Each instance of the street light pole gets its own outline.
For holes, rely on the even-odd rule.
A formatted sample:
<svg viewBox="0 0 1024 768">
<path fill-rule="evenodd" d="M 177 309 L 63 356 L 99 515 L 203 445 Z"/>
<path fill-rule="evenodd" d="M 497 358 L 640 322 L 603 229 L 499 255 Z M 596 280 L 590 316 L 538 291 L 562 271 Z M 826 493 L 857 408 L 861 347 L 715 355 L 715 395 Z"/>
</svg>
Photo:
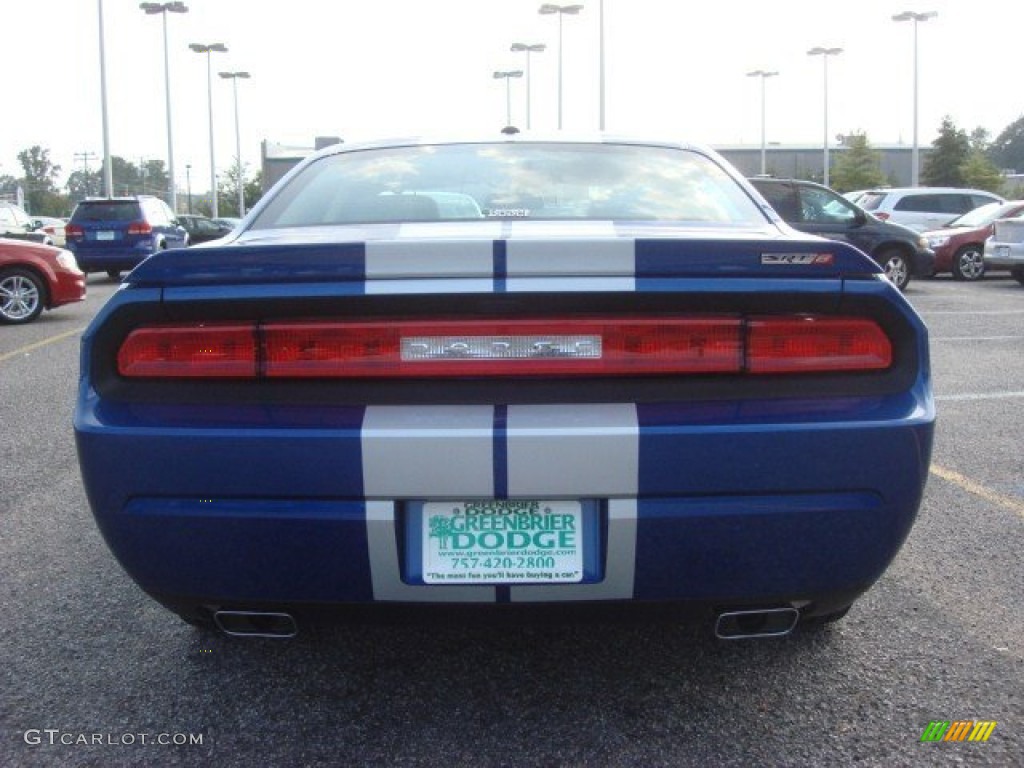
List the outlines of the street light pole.
<svg viewBox="0 0 1024 768">
<path fill-rule="evenodd" d="M 832 48 L 816 47 L 806 52 L 812 56 L 822 56 L 824 68 L 824 108 L 823 123 L 824 127 L 823 156 L 823 182 L 826 187 L 830 185 L 829 131 L 828 126 L 828 57 L 842 53 L 843 49 L 836 47 Z"/>
<path fill-rule="evenodd" d="M 538 53 L 546 50 L 546 44 L 535 44 L 513 43 L 510 49 L 513 52 L 526 52 L 526 126 L 529 131 L 531 127 L 531 53 L 537 52 Z"/>
<path fill-rule="evenodd" d="M 919 186 L 919 176 L 920 164 L 918 134 L 918 24 L 938 15 L 935 11 L 921 12 L 906 11 L 892 16 L 892 20 L 898 22 L 913 21 L 914 34 L 913 41 L 913 137 L 911 167 L 911 186 L 915 187 Z"/>
<path fill-rule="evenodd" d="M 218 209 L 218 199 L 216 175 L 213 116 L 212 83 L 211 52 L 227 52 L 227 47 L 222 43 L 203 44 L 193 43 L 188 46 L 194 52 L 206 54 L 207 59 L 208 81 L 209 142 L 210 146 L 210 174 L 211 196 L 211 208 L 212 218 L 217 218 L 219 214 Z"/>
<path fill-rule="evenodd" d="M 234 98 L 235 125 L 237 176 L 238 216 L 245 217 L 244 188 L 241 157 L 240 152 L 240 138 L 237 79 L 250 79 L 250 74 L 246 71 L 238 71 L 236 72 L 220 72 L 219 77 L 226 79 L 231 79 L 233 84 Z"/>
<path fill-rule="evenodd" d="M 601 132 L 605 131 L 605 36 L 604 13 L 604 0 L 600 0 L 599 9 L 599 129 Z"/>
<path fill-rule="evenodd" d="M 766 175 L 766 101 L 765 82 L 767 78 L 777 76 L 780 74 L 776 71 L 758 70 L 746 73 L 748 77 L 761 77 L 761 166 L 760 175 Z"/>
<path fill-rule="evenodd" d="M 192 197 L 190 175 L 191 164 L 186 164 L 187 195 L 188 196 L 187 207 L 188 213 L 192 215 Z"/>
<path fill-rule="evenodd" d="M 103 11 L 103 0 L 98 0 L 98 22 L 99 44 L 100 72 L 101 105 L 102 127 L 104 193 L 107 198 L 113 197 L 112 166 L 112 161 L 110 149 L 106 78 L 104 18 Z"/>
<path fill-rule="evenodd" d="M 171 109 L 171 96 L 169 66 L 167 13 L 179 13 L 183 14 L 189 12 L 187 7 L 181 0 L 173 2 L 142 2 L 139 7 L 148 15 L 160 14 L 162 18 L 164 51 L 165 85 L 168 156 L 168 202 L 172 210 L 177 214 L 177 201 L 173 147 Z"/>
<path fill-rule="evenodd" d="M 563 16 L 568 15 L 578 15 L 583 8 L 582 4 L 562 5 L 546 3 L 541 5 L 538 11 L 540 15 L 548 15 L 557 14 L 559 21 L 558 72 L 558 130 L 562 130 L 563 124 Z"/>
<path fill-rule="evenodd" d="M 493 74 L 494 79 L 504 79 L 506 84 L 506 126 L 512 126 L 511 113 L 511 107 L 510 84 L 511 78 L 519 78 L 523 76 L 523 70 L 514 70 L 512 71 L 495 71 Z"/>
</svg>

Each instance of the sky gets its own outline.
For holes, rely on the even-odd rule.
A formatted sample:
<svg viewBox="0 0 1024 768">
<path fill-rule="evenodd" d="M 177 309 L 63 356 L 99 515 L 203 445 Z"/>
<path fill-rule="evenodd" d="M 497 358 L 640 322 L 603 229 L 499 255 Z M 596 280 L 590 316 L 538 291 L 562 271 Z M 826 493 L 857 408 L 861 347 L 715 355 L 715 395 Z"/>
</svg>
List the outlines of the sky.
<svg viewBox="0 0 1024 768">
<path fill-rule="evenodd" d="M 761 144 L 761 80 L 745 74 L 757 69 L 780 72 L 765 82 L 765 137 L 769 143 L 821 145 L 824 138 L 824 59 L 806 55 L 815 46 L 844 48 L 828 61 L 828 135 L 865 132 L 872 144 L 913 143 L 914 24 L 890 19 L 900 11 L 936 11 L 938 16 L 918 25 L 919 145 L 930 145 L 945 115 L 966 131 L 982 126 L 994 137 L 1024 113 L 1024 94 L 1018 83 L 1024 34 L 1024 3 L 1001 0 L 699 0 L 604 0 L 606 129 L 610 132 L 715 145 Z M 261 141 L 311 147 L 316 136 L 339 136 L 348 141 L 383 137 L 496 132 L 506 121 L 506 82 L 492 78 L 495 70 L 526 69 L 526 56 L 508 51 L 512 42 L 545 43 L 548 51 L 530 56 L 531 127 L 538 132 L 557 128 L 558 17 L 538 15 L 538 0 L 187 0 L 188 14 L 167 14 L 172 133 L 178 189 L 185 190 L 187 164 L 194 193 L 208 189 L 210 172 L 207 55 L 189 51 L 189 43 L 225 43 L 229 52 L 211 54 L 215 158 L 220 173 L 236 158 L 233 82 L 217 77 L 219 71 L 249 71 L 251 79 L 237 81 L 241 155 L 251 174 L 259 168 Z M 2 54 L 7 83 L 0 115 L 0 175 L 22 176 L 17 152 L 39 144 L 61 168 L 60 184 L 72 170 L 99 167 L 103 148 L 99 53 L 99 0 L 1 0 L 4 35 Z M 110 152 L 132 162 L 167 158 L 163 21 L 140 11 L 138 0 L 103 0 Z M 583 12 L 563 19 L 563 127 L 568 134 L 598 129 L 600 0 L 582 0 Z M 512 123 L 526 127 L 526 78 L 511 81 Z"/>
</svg>

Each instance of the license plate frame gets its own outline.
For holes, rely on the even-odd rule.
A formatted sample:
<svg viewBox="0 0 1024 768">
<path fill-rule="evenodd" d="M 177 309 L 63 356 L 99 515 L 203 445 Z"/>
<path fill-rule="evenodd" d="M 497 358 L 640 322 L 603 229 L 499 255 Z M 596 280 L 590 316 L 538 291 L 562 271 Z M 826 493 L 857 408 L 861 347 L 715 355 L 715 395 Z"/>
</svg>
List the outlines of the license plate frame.
<svg viewBox="0 0 1024 768">
<path fill-rule="evenodd" d="M 596 500 L 477 500 L 413 501 L 405 503 L 404 546 L 404 577 L 408 583 L 432 585 L 527 585 L 592 583 L 600 580 L 603 560 L 601 553 L 602 505 Z M 479 521 L 474 525 L 468 522 L 471 517 Z M 449 536 L 443 550 L 443 535 Z"/>
</svg>

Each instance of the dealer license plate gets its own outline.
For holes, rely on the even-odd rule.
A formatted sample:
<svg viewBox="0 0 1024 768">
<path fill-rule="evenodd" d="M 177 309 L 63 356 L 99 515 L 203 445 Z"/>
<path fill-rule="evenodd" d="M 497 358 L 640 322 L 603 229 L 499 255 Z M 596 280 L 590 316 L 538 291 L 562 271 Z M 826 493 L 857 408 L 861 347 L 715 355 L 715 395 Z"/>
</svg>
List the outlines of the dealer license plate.
<svg viewBox="0 0 1024 768">
<path fill-rule="evenodd" d="M 541 501 L 499 500 L 470 502 L 428 502 L 423 505 L 422 525 L 423 581 L 428 584 L 541 583 L 575 583 L 583 581 L 583 511 L 581 502 L 571 500 Z"/>
</svg>

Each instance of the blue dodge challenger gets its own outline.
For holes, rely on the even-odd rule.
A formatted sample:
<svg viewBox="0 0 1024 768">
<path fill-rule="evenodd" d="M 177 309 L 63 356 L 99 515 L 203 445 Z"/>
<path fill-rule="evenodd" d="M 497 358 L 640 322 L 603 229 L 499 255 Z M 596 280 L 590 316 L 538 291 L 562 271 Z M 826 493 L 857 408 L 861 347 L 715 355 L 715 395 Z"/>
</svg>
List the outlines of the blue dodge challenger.
<svg viewBox="0 0 1024 768">
<path fill-rule="evenodd" d="M 133 270 L 84 335 L 74 424 L 82 476 L 96 521 L 115 557 L 143 590 L 191 623 L 241 635 L 289 636 L 313 617 L 372 604 L 412 613 L 467 603 L 501 613 L 515 606 L 669 605 L 705 611 L 722 639 L 780 634 L 838 619 L 890 564 L 914 523 L 927 475 L 935 420 L 925 326 L 869 257 L 850 246 L 797 233 L 722 158 L 697 146 L 605 138 L 567 141 L 515 136 L 492 140 L 339 145 L 312 156 L 279 182 L 231 235 L 209 247 L 159 252 Z"/>
</svg>

